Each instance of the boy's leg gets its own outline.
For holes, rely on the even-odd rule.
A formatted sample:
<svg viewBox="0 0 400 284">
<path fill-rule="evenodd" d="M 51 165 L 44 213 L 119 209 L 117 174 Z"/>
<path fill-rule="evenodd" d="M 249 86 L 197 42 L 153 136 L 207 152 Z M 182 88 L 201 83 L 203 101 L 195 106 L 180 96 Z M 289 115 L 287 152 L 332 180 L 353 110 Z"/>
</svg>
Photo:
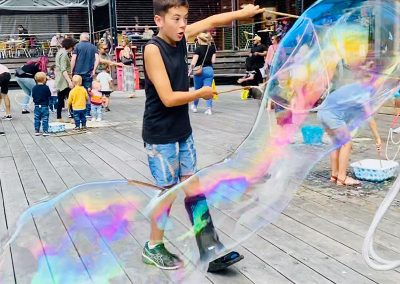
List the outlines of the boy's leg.
<svg viewBox="0 0 400 284">
<path fill-rule="evenodd" d="M 43 131 L 44 133 L 48 133 L 49 123 L 49 108 L 43 107 L 42 108 L 42 121 Z"/>
<path fill-rule="evenodd" d="M 110 95 L 112 94 L 108 93 L 107 93 L 105 97 L 106 99 L 106 106 L 109 107 L 110 103 Z"/>
<path fill-rule="evenodd" d="M 214 260 L 219 251 L 224 248 L 223 244 L 219 241 L 218 235 L 214 227 L 205 195 L 199 192 L 198 190 L 201 186 L 197 178 L 192 180 L 190 184 L 186 187 L 185 192 L 186 196 L 185 201 L 185 207 L 196 235 L 196 240 L 200 255 L 200 260 L 205 261 L 213 260 L 209 265 L 208 271 L 213 272 L 220 271 L 244 258 L 238 252 L 230 252 L 224 256 Z M 196 152 L 192 135 L 185 141 L 181 142 L 179 146 L 179 155 L 181 176 L 180 178 L 181 182 L 191 177 L 196 171 Z"/>
<path fill-rule="evenodd" d="M 39 107 L 35 107 L 34 112 L 34 125 L 35 131 L 37 134 L 40 130 L 40 109 Z"/>
<path fill-rule="evenodd" d="M 79 111 L 74 110 L 73 113 L 74 120 L 76 128 L 80 128 L 80 116 Z"/>
<path fill-rule="evenodd" d="M 92 104 L 91 105 L 91 114 L 93 118 L 96 118 L 96 106 Z"/>
<path fill-rule="evenodd" d="M 151 224 L 150 241 L 145 244 L 142 255 L 143 261 L 148 264 L 152 264 L 163 269 L 176 269 L 182 266 L 181 260 L 175 255 L 166 250 L 163 244 L 164 230 L 169 214 L 172 203 L 175 199 L 175 195 L 171 195 L 155 208 L 151 217 Z M 178 182 L 179 170 L 179 164 L 176 147 L 178 147 L 177 143 L 154 145 L 149 144 L 145 144 L 150 170 L 158 186 L 165 188 L 169 188 L 173 186 Z"/>
<path fill-rule="evenodd" d="M 102 118 L 102 109 L 100 104 L 98 107 L 97 105 L 97 115 L 96 115 L 98 120 L 101 120 Z"/>
<path fill-rule="evenodd" d="M 85 111 L 80 111 L 80 118 L 82 126 L 82 127 L 86 127 L 86 116 Z"/>
</svg>

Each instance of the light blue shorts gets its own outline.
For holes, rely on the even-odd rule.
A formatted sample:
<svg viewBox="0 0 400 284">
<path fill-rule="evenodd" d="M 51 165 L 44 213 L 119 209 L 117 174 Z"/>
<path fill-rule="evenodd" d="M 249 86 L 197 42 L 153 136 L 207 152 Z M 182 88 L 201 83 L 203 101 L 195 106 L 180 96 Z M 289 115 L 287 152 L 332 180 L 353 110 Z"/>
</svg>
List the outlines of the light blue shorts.
<svg viewBox="0 0 400 284">
<path fill-rule="evenodd" d="M 398 91 L 394 93 L 393 97 L 396 99 L 400 99 L 400 90 L 398 90 Z"/>
<path fill-rule="evenodd" d="M 185 140 L 168 144 L 151 144 L 145 143 L 146 153 L 147 151 L 149 165 L 151 173 L 155 180 L 158 187 L 169 187 L 178 183 L 181 177 L 193 175 L 197 170 L 196 167 L 197 161 L 196 156 L 196 152 L 192 135 L 191 135 Z"/>
</svg>

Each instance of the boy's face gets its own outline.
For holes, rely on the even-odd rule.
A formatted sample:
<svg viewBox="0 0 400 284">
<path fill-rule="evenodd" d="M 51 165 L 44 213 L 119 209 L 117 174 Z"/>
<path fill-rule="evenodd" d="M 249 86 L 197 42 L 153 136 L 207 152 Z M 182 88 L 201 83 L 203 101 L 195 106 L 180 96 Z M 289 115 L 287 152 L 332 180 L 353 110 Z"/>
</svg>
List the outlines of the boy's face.
<svg viewBox="0 0 400 284">
<path fill-rule="evenodd" d="M 173 41 L 177 42 L 182 40 L 187 24 L 188 12 L 188 8 L 184 6 L 174 7 L 170 8 L 166 14 L 162 16 L 156 15 L 154 19 L 156 24 L 162 33 L 163 34 Z"/>
</svg>

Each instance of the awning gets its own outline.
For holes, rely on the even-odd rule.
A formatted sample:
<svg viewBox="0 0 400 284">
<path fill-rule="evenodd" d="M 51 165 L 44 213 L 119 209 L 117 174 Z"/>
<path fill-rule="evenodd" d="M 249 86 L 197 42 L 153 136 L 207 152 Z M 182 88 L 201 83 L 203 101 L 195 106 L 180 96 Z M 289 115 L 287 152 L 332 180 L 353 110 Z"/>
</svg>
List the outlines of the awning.
<svg viewBox="0 0 400 284">
<path fill-rule="evenodd" d="M 37 11 L 50 10 L 75 7 L 88 8 L 88 0 L 0 0 L 0 9 L 14 10 L 25 11 L 33 11 L 31 10 Z M 106 5 L 110 1 L 106 0 L 92 0 L 92 8 Z"/>
</svg>

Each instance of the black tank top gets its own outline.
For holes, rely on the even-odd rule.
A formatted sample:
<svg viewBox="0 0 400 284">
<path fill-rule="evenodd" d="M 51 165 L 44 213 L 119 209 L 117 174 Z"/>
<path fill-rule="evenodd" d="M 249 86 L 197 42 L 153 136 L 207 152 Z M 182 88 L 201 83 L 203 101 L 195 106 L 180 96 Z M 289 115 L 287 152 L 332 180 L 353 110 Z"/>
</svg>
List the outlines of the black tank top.
<svg viewBox="0 0 400 284">
<path fill-rule="evenodd" d="M 144 115 L 142 136 L 144 141 L 149 144 L 166 144 L 178 142 L 186 139 L 192 134 L 187 104 L 181 106 L 171 107 L 166 107 L 162 102 L 152 82 L 150 81 L 144 67 L 145 79 L 145 87 L 146 99 Z M 173 91 L 189 91 L 189 86 L 186 42 L 185 38 L 178 42 L 176 47 L 170 45 L 158 36 L 152 38 L 146 45 L 153 44 L 159 48 L 171 85 Z"/>
</svg>

